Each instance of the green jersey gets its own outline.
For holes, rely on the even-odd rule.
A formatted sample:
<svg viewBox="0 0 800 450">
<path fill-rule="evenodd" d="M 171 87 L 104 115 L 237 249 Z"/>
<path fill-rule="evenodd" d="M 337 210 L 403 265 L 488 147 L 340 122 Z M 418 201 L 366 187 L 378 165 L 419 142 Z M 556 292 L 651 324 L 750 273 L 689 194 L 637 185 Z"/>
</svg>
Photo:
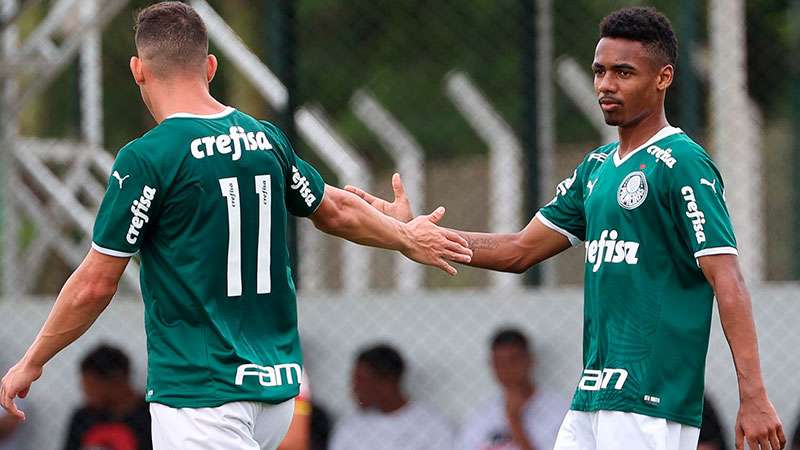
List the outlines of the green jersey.
<svg viewBox="0 0 800 450">
<path fill-rule="evenodd" d="M 296 299 L 287 245 L 287 213 L 308 217 L 321 203 L 325 185 L 317 170 L 295 155 L 284 134 L 277 127 L 227 107 L 223 113 L 207 116 L 175 114 L 119 151 L 94 227 L 93 248 L 104 254 L 123 257 L 141 253 L 141 286 L 144 303 L 148 356 L 147 400 L 175 407 L 214 407 L 232 401 L 282 402 L 299 394 L 302 360 L 297 327 Z"/>
<path fill-rule="evenodd" d="M 737 254 L 736 243 L 724 198 L 724 188 L 720 173 L 706 152 L 677 128 L 666 127 L 639 148 L 620 159 L 616 142 L 588 153 L 571 177 L 559 184 L 556 197 L 536 215 L 543 224 L 567 236 L 573 244 L 585 241 L 585 287 L 583 353 L 584 370 L 570 408 L 581 411 L 611 410 L 638 413 L 699 427 L 702 413 L 705 362 L 711 323 L 713 292 L 698 265 L 697 257 L 719 254 Z"/>
</svg>

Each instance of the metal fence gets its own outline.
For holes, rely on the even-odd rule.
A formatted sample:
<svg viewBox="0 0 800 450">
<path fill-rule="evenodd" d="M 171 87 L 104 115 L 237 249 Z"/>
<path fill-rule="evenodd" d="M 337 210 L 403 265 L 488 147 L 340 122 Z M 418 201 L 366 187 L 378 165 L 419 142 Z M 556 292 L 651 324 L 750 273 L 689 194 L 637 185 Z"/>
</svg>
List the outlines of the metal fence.
<svg viewBox="0 0 800 450">
<path fill-rule="evenodd" d="M 446 225 L 472 230 L 514 231 L 522 227 L 588 150 L 615 139 L 615 131 L 604 124 L 595 103 L 589 68 L 602 16 L 620 6 L 650 3 L 671 17 L 681 43 L 678 78 L 668 97 L 668 118 L 707 147 L 723 172 L 746 275 L 757 287 L 755 300 L 768 385 L 790 430 L 800 399 L 791 379 L 797 369 L 789 356 L 800 340 L 793 286 L 773 283 L 797 280 L 800 240 L 794 235 L 800 203 L 794 173 L 800 126 L 800 67 L 792 56 L 800 44 L 800 2 L 784 0 L 682 0 L 643 2 L 604 0 L 446 0 L 440 1 L 190 0 L 207 23 L 213 51 L 221 58 L 221 70 L 212 87 L 214 95 L 246 112 L 278 122 L 291 136 L 299 153 L 320 168 L 330 184 L 354 184 L 388 196 L 391 172 L 401 172 L 418 213 L 447 205 Z M 131 13 L 150 1 L 2 0 L 3 30 L 2 193 L 3 317 L 13 316 L 14 326 L 0 330 L 7 352 L 1 365 L 18 356 L 41 322 L 50 300 L 87 250 L 91 225 L 116 149 L 153 125 L 126 68 L 133 50 Z M 302 324 L 314 392 L 338 417 L 350 410 L 346 375 L 355 349 L 374 340 L 395 340 L 413 365 L 408 387 L 414 396 L 433 400 L 455 424 L 493 388 L 484 356 L 487 335 L 500 323 L 515 322 L 532 332 L 539 355 L 538 382 L 567 396 L 576 378 L 579 363 L 581 252 L 573 249 L 528 276 L 501 275 L 464 267 L 456 279 L 413 265 L 398 256 L 362 248 L 321 235 L 306 221 L 298 221 L 296 241 Z M 143 368 L 141 324 L 114 316 L 141 315 L 136 302 L 137 272 L 135 261 L 126 275 L 121 298 L 104 331 L 92 335 L 123 343 Z M 65 393 L 64 398 L 37 393 L 29 401 L 37 411 L 61 411 L 78 403 L 75 348 L 49 366 L 46 384 Z M 721 405 L 730 431 L 736 404 L 735 385 L 718 329 L 709 358 L 709 388 Z M 60 447 L 64 415 L 46 414 L 32 423 L 46 428 L 28 448 L 44 449 Z"/>
</svg>

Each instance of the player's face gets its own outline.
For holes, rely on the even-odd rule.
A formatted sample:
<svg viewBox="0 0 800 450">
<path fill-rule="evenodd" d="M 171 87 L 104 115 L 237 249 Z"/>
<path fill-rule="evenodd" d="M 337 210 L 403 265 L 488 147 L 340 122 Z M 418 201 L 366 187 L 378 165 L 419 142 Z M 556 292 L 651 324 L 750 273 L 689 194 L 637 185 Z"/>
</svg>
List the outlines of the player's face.
<svg viewBox="0 0 800 450">
<path fill-rule="evenodd" d="M 492 366 L 496 377 L 499 383 L 506 388 L 523 385 L 531 381 L 531 367 L 532 359 L 530 353 L 520 346 L 511 344 L 499 345 L 493 349 L 491 357 Z"/>
<path fill-rule="evenodd" d="M 659 64 L 648 49 L 641 42 L 617 38 L 603 38 L 598 42 L 592 67 L 594 75 L 594 86 L 598 101 L 608 125 L 623 127 L 635 126 L 643 119 L 662 110 L 665 89 L 671 84 L 673 70 L 671 65 L 663 66 Z"/>
</svg>

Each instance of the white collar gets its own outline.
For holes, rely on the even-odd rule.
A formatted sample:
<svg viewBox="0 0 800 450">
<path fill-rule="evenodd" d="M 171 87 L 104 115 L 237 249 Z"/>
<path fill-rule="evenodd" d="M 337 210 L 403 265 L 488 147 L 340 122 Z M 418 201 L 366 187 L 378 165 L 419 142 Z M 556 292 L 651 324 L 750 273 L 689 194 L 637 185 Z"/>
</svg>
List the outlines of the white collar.
<svg viewBox="0 0 800 450">
<path fill-rule="evenodd" d="M 642 145 L 630 152 L 623 158 L 619 158 L 619 143 L 613 153 L 613 161 L 616 167 L 618 167 L 639 151 L 651 145 L 652 144 L 669 136 L 683 132 L 681 129 L 667 125 L 660 130 Z"/>
<path fill-rule="evenodd" d="M 164 119 L 179 118 L 184 118 L 207 119 L 216 119 L 221 118 L 229 114 L 234 111 L 234 107 L 226 106 L 224 110 L 220 112 L 212 114 L 204 115 L 195 114 L 182 112 L 174 113 Z"/>
</svg>

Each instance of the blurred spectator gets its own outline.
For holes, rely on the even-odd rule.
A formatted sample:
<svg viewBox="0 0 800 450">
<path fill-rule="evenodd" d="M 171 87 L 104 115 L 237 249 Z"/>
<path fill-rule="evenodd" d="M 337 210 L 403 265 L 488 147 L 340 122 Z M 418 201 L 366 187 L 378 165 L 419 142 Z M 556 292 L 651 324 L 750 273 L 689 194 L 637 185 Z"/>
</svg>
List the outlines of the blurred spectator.
<svg viewBox="0 0 800 450">
<path fill-rule="evenodd" d="M 307 375 L 305 370 L 303 370 L 302 381 L 299 394 L 295 399 L 295 403 L 294 412 L 291 423 L 286 435 L 277 450 L 310 450 L 310 444 L 311 412 L 312 411 L 310 386 Z"/>
<path fill-rule="evenodd" d="M 300 393 L 295 400 L 295 408 L 293 418 L 287 434 L 279 446 L 277 450 L 327 450 L 331 426 L 328 416 L 324 409 L 312 401 L 311 390 L 307 374 L 304 369 Z"/>
<path fill-rule="evenodd" d="M 7 414 L 4 410 L 0 409 L 0 450 L 17 450 L 21 449 L 19 430 L 21 422 L 17 417 Z M 17 401 L 19 407 L 24 409 L 24 402 Z"/>
<path fill-rule="evenodd" d="M 328 413 L 320 404 L 312 401 L 310 438 L 310 450 L 328 450 L 330 437 L 332 429 L 332 422 Z"/>
<path fill-rule="evenodd" d="M 787 450 L 800 450 L 800 417 L 797 422 L 796 427 L 792 436 L 787 446 Z"/>
<path fill-rule="evenodd" d="M 720 423 L 719 417 L 708 397 L 704 397 L 702 421 L 698 445 L 698 450 L 728 450 L 727 442 Z"/>
<path fill-rule="evenodd" d="M 452 447 L 452 433 L 447 421 L 438 414 L 419 404 L 409 400 L 403 392 L 401 385 L 405 366 L 403 359 L 395 349 L 387 345 L 379 345 L 362 351 L 358 356 L 352 374 L 352 388 L 360 410 L 354 415 L 338 423 L 334 429 L 330 450 L 446 450 Z"/>
<path fill-rule="evenodd" d="M 527 339 L 524 334 L 515 329 L 505 329 L 498 332 L 491 341 L 491 365 L 502 394 L 476 410 L 466 421 L 462 427 L 456 446 L 456 450 L 552 450 L 561 423 L 568 408 L 567 399 L 548 393 L 535 386 L 532 373 L 534 358 Z"/>
<path fill-rule="evenodd" d="M 143 394 L 133 388 L 129 379 L 131 371 L 129 359 L 121 350 L 107 345 L 100 345 L 87 355 L 81 363 L 81 382 L 86 404 L 74 412 L 69 428 L 65 450 L 152 450 L 151 429 L 149 410 Z"/>
</svg>

